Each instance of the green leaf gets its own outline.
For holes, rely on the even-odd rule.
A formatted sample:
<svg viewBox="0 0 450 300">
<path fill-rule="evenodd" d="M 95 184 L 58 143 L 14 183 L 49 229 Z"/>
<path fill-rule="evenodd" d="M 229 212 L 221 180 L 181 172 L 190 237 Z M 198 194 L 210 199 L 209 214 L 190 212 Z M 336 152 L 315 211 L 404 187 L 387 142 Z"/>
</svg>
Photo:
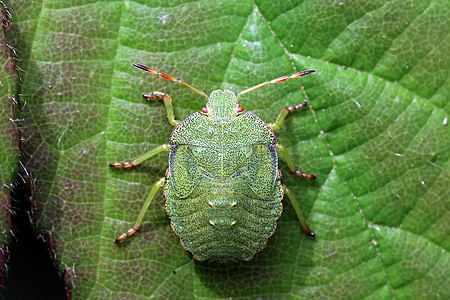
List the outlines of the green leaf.
<svg viewBox="0 0 450 300">
<path fill-rule="evenodd" d="M 450 298 L 449 156 L 450 150 L 449 128 L 446 123 L 449 112 L 450 26 L 450 8 L 447 1 L 200 1 L 35 1 L 15 0 L 9 4 L 15 20 L 11 30 L 22 66 L 22 98 L 26 101 L 25 156 L 36 183 L 35 200 L 39 207 L 37 218 L 38 229 L 45 232 L 57 255 L 60 272 L 66 271 L 65 279 L 75 299 L 143 299 L 151 296 L 159 299 L 260 298 L 374 298 L 379 299 Z M 163 91 L 173 96 L 177 119 L 182 119 L 203 107 L 204 99 L 183 87 L 130 67 L 136 61 L 174 76 L 208 93 L 217 88 L 228 88 L 239 91 L 261 82 L 309 68 L 317 69 L 314 75 L 264 88 L 242 98 L 243 106 L 271 123 L 283 107 L 308 100 L 308 109 L 289 116 L 278 133 L 279 141 L 288 148 L 301 168 L 319 175 L 314 183 L 291 177 L 282 161 L 283 180 L 298 197 L 310 225 L 317 233 L 316 241 L 302 236 L 293 208 L 287 200 L 276 232 L 265 249 L 250 262 L 236 265 L 198 264 L 179 244 L 164 213 L 164 197 L 160 192 L 145 217 L 145 224 L 138 234 L 118 247 L 112 240 L 132 225 L 153 182 L 164 176 L 168 157 L 163 153 L 132 170 L 110 170 L 108 162 L 126 160 L 166 142 L 172 128 L 167 121 L 163 103 L 144 103 L 142 92 Z"/>
<path fill-rule="evenodd" d="M 9 251 L 7 246 L 11 230 L 11 224 L 10 220 L 11 212 L 10 194 L 13 188 L 13 183 L 16 178 L 19 164 L 19 135 L 16 123 L 17 119 L 15 113 L 15 109 L 17 102 L 15 98 L 17 91 L 17 81 L 16 64 L 11 55 L 11 50 L 8 41 L 5 36 L 5 31 L 9 26 L 9 21 L 10 17 L 4 5 L 0 1 L 0 100 L 0 179 L 0 277 L 3 281 L 7 270 L 6 263 L 8 259 Z"/>
</svg>

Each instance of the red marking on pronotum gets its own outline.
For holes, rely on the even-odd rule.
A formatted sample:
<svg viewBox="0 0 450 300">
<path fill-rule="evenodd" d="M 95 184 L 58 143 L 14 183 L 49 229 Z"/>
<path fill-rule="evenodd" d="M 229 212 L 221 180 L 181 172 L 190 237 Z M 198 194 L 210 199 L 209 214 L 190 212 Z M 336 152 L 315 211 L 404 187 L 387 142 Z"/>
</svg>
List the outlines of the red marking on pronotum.
<svg viewBox="0 0 450 300">
<path fill-rule="evenodd" d="M 208 109 L 205 107 L 204 106 L 201 110 L 201 112 L 207 114 L 208 113 Z"/>
<path fill-rule="evenodd" d="M 244 112 L 244 107 L 240 106 L 237 108 L 237 113 L 241 113 Z"/>
<path fill-rule="evenodd" d="M 4 19 L 2 23 L 3 23 L 4 28 L 7 29 L 9 28 L 9 24 L 8 20 L 6 20 Z"/>
</svg>

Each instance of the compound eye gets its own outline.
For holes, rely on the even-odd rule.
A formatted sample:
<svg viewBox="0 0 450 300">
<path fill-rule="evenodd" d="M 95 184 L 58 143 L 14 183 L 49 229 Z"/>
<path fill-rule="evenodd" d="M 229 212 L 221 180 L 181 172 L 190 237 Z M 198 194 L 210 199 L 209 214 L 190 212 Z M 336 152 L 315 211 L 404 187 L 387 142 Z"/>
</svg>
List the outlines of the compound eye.
<svg viewBox="0 0 450 300">
<path fill-rule="evenodd" d="M 237 108 L 237 113 L 239 114 L 244 112 L 244 107 L 240 106 Z"/>
<path fill-rule="evenodd" d="M 202 108 L 201 111 L 202 113 L 207 114 L 208 112 L 208 110 L 206 106 Z"/>
</svg>

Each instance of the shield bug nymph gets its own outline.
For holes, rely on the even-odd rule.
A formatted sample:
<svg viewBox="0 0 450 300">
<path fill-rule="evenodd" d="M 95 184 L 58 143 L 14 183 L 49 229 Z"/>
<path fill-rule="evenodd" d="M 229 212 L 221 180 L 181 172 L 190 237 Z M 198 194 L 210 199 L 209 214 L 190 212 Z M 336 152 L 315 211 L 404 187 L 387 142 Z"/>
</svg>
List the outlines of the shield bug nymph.
<svg viewBox="0 0 450 300">
<path fill-rule="evenodd" d="M 230 90 L 215 90 L 209 96 L 194 87 L 171 76 L 140 64 L 132 64 L 137 68 L 182 85 L 201 95 L 208 100 L 204 108 L 181 121 L 175 119 L 171 96 L 160 91 L 142 95 L 146 100 L 162 100 L 166 107 L 169 123 L 175 127 L 169 138 L 168 143 L 155 148 L 129 161 L 110 163 L 111 168 L 126 168 L 135 167 L 147 159 L 161 152 L 169 151 L 169 165 L 165 177 L 154 183 L 133 227 L 115 239 L 115 243 L 119 243 L 140 229 L 147 210 L 159 189 L 163 188 L 166 201 L 165 210 L 171 221 L 171 226 L 184 248 L 191 252 L 196 260 L 203 261 L 247 261 L 264 248 L 269 237 L 273 234 L 282 211 L 282 195 L 286 194 L 295 210 L 301 227 L 305 234 L 314 238 L 315 233 L 308 228 L 295 195 L 281 182 L 281 172 L 278 167 L 278 151 L 285 160 L 291 173 L 296 176 L 314 180 L 316 175 L 304 173 L 296 168 L 291 157 L 286 148 L 277 142 L 275 132 L 281 125 L 287 115 L 306 106 L 306 100 L 295 106 L 283 108 L 274 123 L 267 124 L 254 114 L 245 111 L 238 101 L 239 97 L 268 85 L 282 82 L 311 74 L 315 70 L 308 70 L 270 80 L 244 90 L 237 94 Z"/>
</svg>

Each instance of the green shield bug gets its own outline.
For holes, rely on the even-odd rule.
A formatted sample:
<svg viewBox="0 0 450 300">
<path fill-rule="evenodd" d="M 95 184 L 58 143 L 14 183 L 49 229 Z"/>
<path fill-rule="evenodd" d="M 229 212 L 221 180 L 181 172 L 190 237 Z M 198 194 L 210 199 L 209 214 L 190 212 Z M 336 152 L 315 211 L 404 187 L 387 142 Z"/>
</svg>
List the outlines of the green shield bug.
<svg viewBox="0 0 450 300">
<path fill-rule="evenodd" d="M 115 243 L 119 243 L 140 229 L 147 210 L 159 189 L 163 188 L 166 200 L 165 209 L 171 221 L 171 227 L 180 240 L 182 246 L 193 254 L 194 258 L 200 261 L 250 261 L 254 255 L 265 247 L 269 237 L 273 234 L 282 211 L 283 194 L 287 195 L 298 217 L 300 225 L 305 234 L 314 238 L 315 233 L 309 229 L 294 195 L 281 181 L 281 173 L 278 167 L 277 150 L 285 160 L 291 173 L 296 176 L 314 180 L 316 175 L 303 173 L 295 167 L 293 161 L 286 148 L 278 143 L 274 132 L 278 129 L 287 115 L 306 106 L 306 100 L 295 106 L 283 108 L 274 123 L 267 124 L 254 114 L 245 111 L 238 101 L 239 97 L 262 87 L 311 74 L 315 70 L 308 70 L 270 80 L 247 89 L 236 94 L 230 90 L 215 90 L 208 96 L 201 91 L 171 76 L 140 64 L 133 64 L 135 67 L 182 85 L 201 95 L 207 99 L 206 107 L 181 121 L 176 120 L 171 98 L 168 94 L 157 92 L 142 95 L 146 100 L 163 100 L 167 111 L 168 121 L 175 127 L 167 143 L 129 161 L 110 163 L 111 168 L 130 168 L 163 151 L 169 152 L 169 165 L 165 177 L 154 183 L 133 227 L 115 239 Z"/>
</svg>

